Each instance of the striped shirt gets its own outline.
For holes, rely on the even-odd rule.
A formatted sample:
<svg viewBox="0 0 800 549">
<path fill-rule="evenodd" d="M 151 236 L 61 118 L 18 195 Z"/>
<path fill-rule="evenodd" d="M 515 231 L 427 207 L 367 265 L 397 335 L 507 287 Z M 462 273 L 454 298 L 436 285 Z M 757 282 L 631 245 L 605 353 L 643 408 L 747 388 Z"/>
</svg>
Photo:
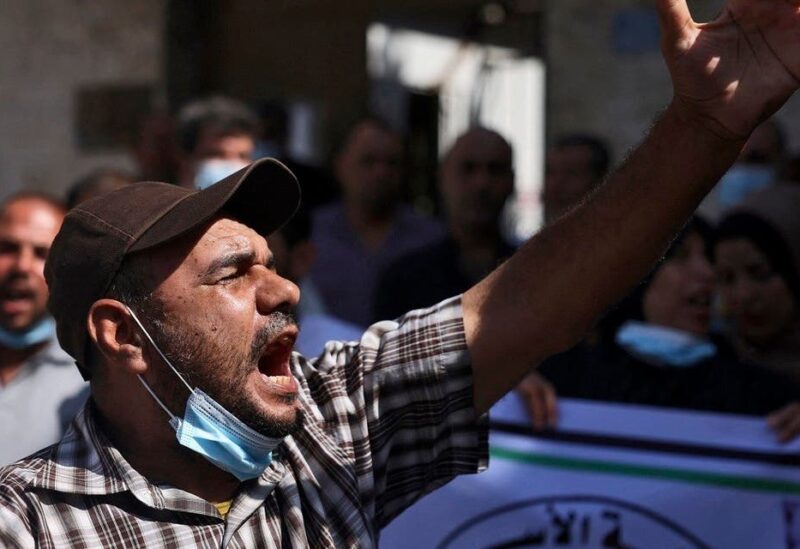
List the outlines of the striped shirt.
<svg viewBox="0 0 800 549">
<path fill-rule="evenodd" d="M 422 495 L 459 474 L 477 472 L 488 464 L 485 418 L 477 418 L 473 408 L 471 370 L 464 336 L 460 299 L 454 298 L 430 309 L 412 312 L 395 322 L 373 324 L 358 343 L 329 342 L 321 355 L 312 361 L 295 354 L 291 364 L 299 385 L 304 427 L 281 443 L 269 468 L 258 478 L 242 483 L 225 519 L 212 503 L 168 485 L 152 483 L 135 471 L 98 428 L 91 403 L 84 408 L 60 443 L 0 470 L 0 547 L 156 547 L 160 548 L 265 547 L 375 547 L 382 527 Z"/>
</svg>

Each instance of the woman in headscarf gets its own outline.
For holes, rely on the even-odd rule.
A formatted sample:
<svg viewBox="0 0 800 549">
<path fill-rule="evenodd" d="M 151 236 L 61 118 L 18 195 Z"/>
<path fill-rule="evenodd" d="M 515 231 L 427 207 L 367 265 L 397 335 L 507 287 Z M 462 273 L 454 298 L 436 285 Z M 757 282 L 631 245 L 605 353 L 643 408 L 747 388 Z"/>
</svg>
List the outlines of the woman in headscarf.
<svg viewBox="0 0 800 549">
<path fill-rule="evenodd" d="M 733 350 L 724 340 L 709 335 L 714 275 L 708 256 L 711 232 L 707 224 L 695 217 L 687 226 L 649 277 L 600 323 L 601 342 L 594 346 L 582 345 L 546 361 L 540 368 L 541 373 L 553 383 L 559 396 L 755 415 L 764 415 L 784 408 L 800 398 L 800 389 L 777 374 L 740 362 Z M 800 426 L 792 422 L 777 424 L 779 439 L 788 439 L 800 431 Z M 791 413 L 791 419 L 797 419 L 799 414 Z"/>
<path fill-rule="evenodd" d="M 800 188 L 787 184 L 780 184 L 753 195 L 721 221 L 717 229 L 714 250 L 714 259 L 723 314 L 729 322 L 732 339 L 738 352 L 747 360 L 791 378 L 800 384 L 800 255 Z"/>
</svg>

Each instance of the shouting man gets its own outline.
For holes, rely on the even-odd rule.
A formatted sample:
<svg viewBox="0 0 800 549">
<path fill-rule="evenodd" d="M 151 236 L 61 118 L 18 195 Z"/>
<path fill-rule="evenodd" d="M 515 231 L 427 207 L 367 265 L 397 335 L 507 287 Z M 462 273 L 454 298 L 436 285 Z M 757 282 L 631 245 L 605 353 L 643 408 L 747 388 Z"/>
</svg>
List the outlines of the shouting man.
<svg viewBox="0 0 800 549">
<path fill-rule="evenodd" d="M 155 183 L 135 185 L 79 206 L 68 215 L 51 251 L 46 271 L 59 340 L 91 380 L 92 397 L 62 442 L 0 471 L 0 544 L 10 547 L 50 546 L 225 547 L 369 547 L 377 545 L 380 528 L 421 495 L 461 473 L 478 471 L 487 464 L 486 427 L 480 416 L 538 361 L 575 343 L 596 317 L 647 272 L 698 203 L 736 158 L 748 134 L 794 93 L 800 77 L 800 0 L 731 0 L 713 25 L 693 23 L 684 0 L 659 0 L 665 53 L 676 95 L 644 142 L 590 200 L 545 229 L 496 270 L 459 297 L 370 328 L 357 344 L 327 344 L 325 353 L 311 362 L 291 351 L 296 332 L 290 311 L 299 298 L 296 286 L 276 274 L 265 237 L 288 218 L 298 202 L 297 184 L 278 162 L 263 160 L 201 191 Z"/>
</svg>

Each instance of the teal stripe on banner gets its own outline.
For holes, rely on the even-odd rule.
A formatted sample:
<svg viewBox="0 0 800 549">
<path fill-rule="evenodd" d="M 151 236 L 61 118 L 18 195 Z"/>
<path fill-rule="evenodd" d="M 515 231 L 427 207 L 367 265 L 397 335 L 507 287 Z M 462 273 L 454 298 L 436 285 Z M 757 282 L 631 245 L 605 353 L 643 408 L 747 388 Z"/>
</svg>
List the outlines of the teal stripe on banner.
<svg viewBox="0 0 800 549">
<path fill-rule="evenodd" d="M 753 477 L 660 467 L 578 458 L 570 458 L 522 452 L 492 445 L 490 452 L 491 457 L 551 468 L 635 477 L 639 477 L 730 488 L 753 491 L 789 494 L 800 494 L 800 483 L 781 480 L 773 480 Z"/>
</svg>

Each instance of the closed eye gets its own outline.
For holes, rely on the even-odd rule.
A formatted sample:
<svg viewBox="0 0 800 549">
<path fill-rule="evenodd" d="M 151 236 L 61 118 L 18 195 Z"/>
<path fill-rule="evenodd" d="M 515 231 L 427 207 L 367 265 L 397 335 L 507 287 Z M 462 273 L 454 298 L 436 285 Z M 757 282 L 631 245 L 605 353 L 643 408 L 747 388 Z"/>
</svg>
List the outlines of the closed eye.
<svg viewBox="0 0 800 549">
<path fill-rule="evenodd" d="M 243 276 L 246 271 L 242 269 L 237 269 L 237 270 L 219 279 L 219 282 L 229 282 L 237 279 Z"/>
<path fill-rule="evenodd" d="M 262 264 L 255 262 L 255 254 L 250 252 L 230 254 L 222 257 L 215 261 L 206 272 L 210 275 L 217 274 L 211 278 L 216 283 L 221 283 L 226 284 L 231 282 L 246 275 L 252 267 Z M 273 272 L 276 272 L 276 260 L 271 253 L 265 262 L 262 266 Z"/>
</svg>

